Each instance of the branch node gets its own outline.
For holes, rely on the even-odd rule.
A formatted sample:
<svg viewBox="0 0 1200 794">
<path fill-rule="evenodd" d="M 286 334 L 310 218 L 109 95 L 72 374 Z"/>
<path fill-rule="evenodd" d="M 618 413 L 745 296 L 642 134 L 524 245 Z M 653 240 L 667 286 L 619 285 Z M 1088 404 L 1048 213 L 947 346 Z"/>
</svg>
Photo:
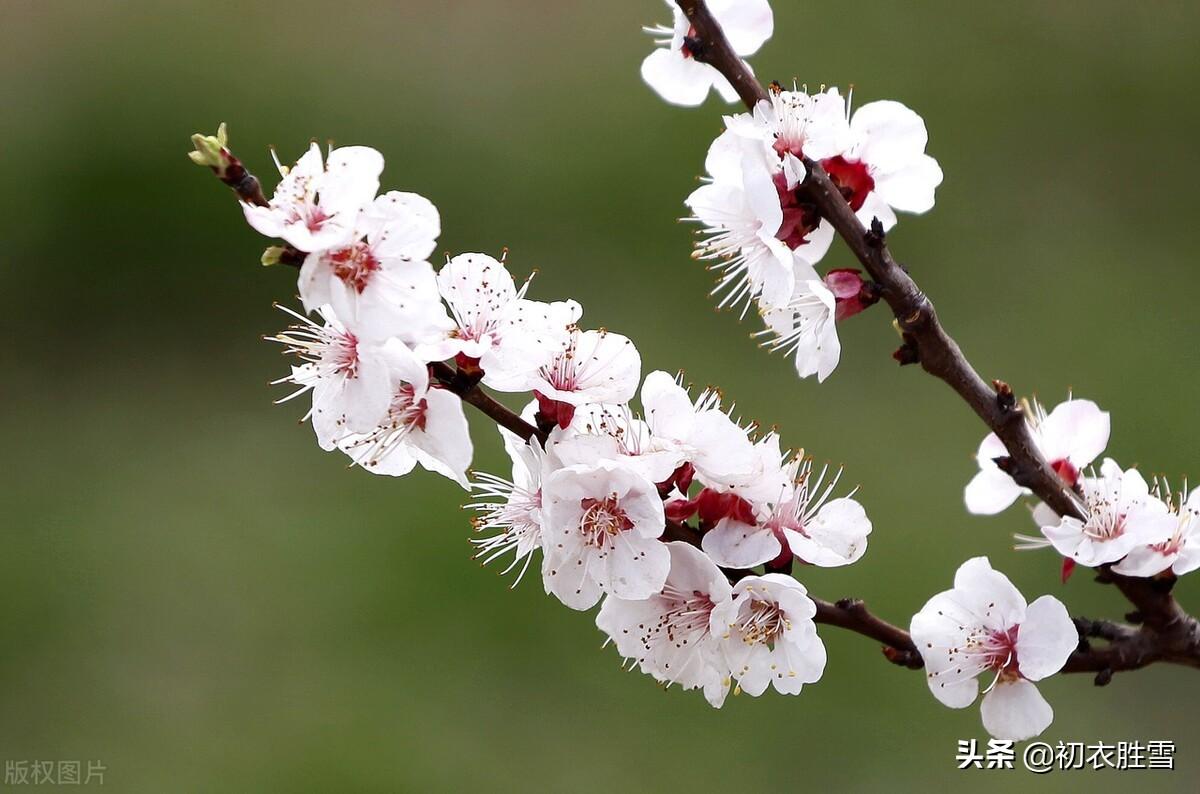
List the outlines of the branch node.
<svg viewBox="0 0 1200 794">
<path fill-rule="evenodd" d="M 1003 412 L 1010 412 L 1014 410 L 1016 406 L 1016 398 L 1010 385 L 1004 381 L 995 378 L 992 383 L 997 395 L 997 404 Z"/>
<path fill-rule="evenodd" d="M 878 250 L 884 246 L 886 239 L 886 233 L 880 220 L 877 217 L 872 219 L 869 230 L 864 235 L 864 241 L 868 247 Z"/>
</svg>

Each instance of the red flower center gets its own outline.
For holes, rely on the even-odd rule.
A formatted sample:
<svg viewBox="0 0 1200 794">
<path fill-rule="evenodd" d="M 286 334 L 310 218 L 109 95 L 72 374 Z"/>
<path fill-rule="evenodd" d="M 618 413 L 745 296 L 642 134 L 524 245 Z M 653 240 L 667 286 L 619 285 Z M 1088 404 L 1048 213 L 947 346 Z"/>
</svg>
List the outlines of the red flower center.
<svg viewBox="0 0 1200 794">
<path fill-rule="evenodd" d="M 347 248 L 341 249 L 330 254 L 334 274 L 348 285 L 353 286 L 360 294 L 365 289 L 373 273 L 379 269 L 380 264 L 373 254 L 369 246 L 363 242 L 359 242 Z"/>
<path fill-rule="evenodd" d="M 875 184 L 865 164 L 861 162 L 849 162 L 839 155 L 822 161 L 822 165 L 831 180 L 841 193 L 855 213 L 862 207 L 868 194 L 874 189 Z"/>
</svg>

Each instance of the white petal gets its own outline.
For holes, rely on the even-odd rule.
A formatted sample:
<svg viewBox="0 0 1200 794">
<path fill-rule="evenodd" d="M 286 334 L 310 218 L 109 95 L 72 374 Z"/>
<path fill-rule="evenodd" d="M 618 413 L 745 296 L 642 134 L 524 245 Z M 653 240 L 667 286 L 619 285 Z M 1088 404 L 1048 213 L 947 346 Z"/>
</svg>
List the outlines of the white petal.
<svg viewBox="0 0 1200 794">
<path fill-rule="evenodd" d="M 1077 468 L 1081 469 L 1091 464 L 1103 451 L 1107 445 L 1110 434 L 1110 414 L 1101 410 L 1093 401 L 1071 399 L 1055 407 L 1041 424 L 1043 451 L 1048 460 L 1068 459 Z"/>
<path fill-rule="evenodd" d="M 1027 679 L 1036 681 L 1058 672 L 1078 645 L 1079 639 L 1077 630 L 1062 602 L 1052 596 L 1043 595 L 1027 606 L 1025 617 L 1018 630 L 1016 647 L 1020 672 Z"/>
<path fill-rule="evenodd" d="M 935 190 L 943 180 L 943 173 L 937 161 L 927 155 L 922 154 L 906 167 L 898 171 L 883 175 L 875 181 L 875 190 L 884 201 L 895 209 L 913 213 L 923 213 L 931 209 L 935 202 Z"/>
<path fill-rule="evenodd" d="M 822 567 L 835 567 L 855 563 L 865 552 L 872 526 L 862 505 L 850 498 L 839 498 L 827 502 L 805 527 L 806 536 L 794 531 L 786 531 L 786 535 L 792 552 L 805 562 Z"/>
<path fill-rule="evenodd" d="M 864 104 L 854 114 L 850 123 L 852 132 L 860 142 L 860 149 L 857 153 L 859 159 L 868 163 L 872 172 L 889 173 L 905 168 L 924 151 L 928 138 L 926 127 L 920 116 L 900 102 L 885 100 Z"/>
<path fill-rule="evenodd" d="M 782 550 L 781 542 L 769 528 L 748 525 L 730 518 L 724 518 L 712 529 L 704 534 L 701 543 L 702 549 L 720 566 L 738 569 L 749 568 L 769 561 L 778 557 Z"/>
<path fill-rule="evenodd" d="M 1021 487 L 1005 473 L 993 466 L 978 472 L 965 489 L 964 498 L 968 512 L 979 515 L 990 515 L 998 513 L 1010 506 L 1022 493 Z"/>
<path fill-rule="evenodd" d="M 992 736 L 1000 739 L 1025 740 L 1038 735 L 1053 722 L 1053 710 L 1034 685 L 1028 681 L 1018 679 L 1014 681 L 1001 681 L 984 697 L 981 706 L 981 714 L 984 727 Z"/>
<path fill-rule="evenodd" d="M 697 106 L 702 104 L 714 82 L 720 75 L 714 69 L 691 58 L 685 58 L 680 50 L 657 48 L 645 58 L 640 69 L 644 81 L 668 103 L 683 106 Z"/>
</svg>

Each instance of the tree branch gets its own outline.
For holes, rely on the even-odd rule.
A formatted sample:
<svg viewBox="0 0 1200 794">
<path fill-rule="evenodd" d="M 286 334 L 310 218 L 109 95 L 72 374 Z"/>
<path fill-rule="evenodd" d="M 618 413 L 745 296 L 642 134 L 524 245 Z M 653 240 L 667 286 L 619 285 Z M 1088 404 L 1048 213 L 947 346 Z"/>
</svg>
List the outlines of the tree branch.
<svg viewBox="0 0 1200 794">
<path fill-rule="evenodd" d="M 820 164 L 806 158 L 807 177 L 802 188 L 876 283 L 881 297 L 890 306 L 904 339 L 907 359 L 918 361 L 925 371 L 947 383 L 1004 443 L 1010 457 L 1004 470 L 1019 484 L 1033 492 L 1060 515 L 1083 518 L 1084 511 L 1075 493 L 1055 474 L 1033 440 L 1027 420 L 1007 384 L 995 380 L 991 387 L 982 379 L 940 323 L 933 304 L 889 250 L 882 228 L 877 222 L 866 230 Z M 1064 669 L 1069 672 L 1135 669 L 1158 660 L 1200 668 L 1200 622 L 1183 610 L 1170 593 L 1174 576 L 1146 579 L 1122 576 L 1105 566 L 1098 570 L 1100 582 L 1114 584 L 1136 608 L 1130 619 L 1142 624 L 1140 628 L 1130 627 L 1101 651 L 1076 651 Z M 749 111 L 769 96 L 734 51 L 703 0 L 675 0 L 694 29 L 688 47 L 696 59 L 715 68 L 732 84 Z M 881 639 L 865 630 L 878 627 L 828 612 L 829 622 Z M 905 650 L 900 641 L 889 647 Z"/>
</svg>

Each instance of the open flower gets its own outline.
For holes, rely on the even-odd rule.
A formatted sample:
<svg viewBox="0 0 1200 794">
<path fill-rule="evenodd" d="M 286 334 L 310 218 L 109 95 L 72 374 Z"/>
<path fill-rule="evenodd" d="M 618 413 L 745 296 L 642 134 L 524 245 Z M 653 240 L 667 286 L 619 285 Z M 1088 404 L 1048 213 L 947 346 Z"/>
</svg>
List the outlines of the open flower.
<svg viewBox="0 0 1200 794">
<path fill-rule="evenodd" d="M 665 543 L 670 555 L 670 570 L 661 591 L 644 600 L 629 600 L 610 595 L 605 599 L 596 619 L 597 626 L 606 633 L 624 658 L 634 660 L 643 672 L 668 685 L 679 685 L 685 690 L 700 688 L 711 705 L 720 708 L 730 688 L 730 673 L 718 641 L 711 629 L 712 612 L 731 598 L 731 588 L 725 576 L 704 553 L 683 542 Z"/>
<path fill-rule="evenodd" d="M 783 562 L 794 556 L 804 562 L 822 567 L 836 567 L 851 564 L 864 555 L 872 525 L 860 503 L 849 497 L 830 499 L 840 477 L 840 469 L 826 482 L 827 467 L 814 473 L 811 459 L 791 461 L 787 467 L 788 485 L 768 501 L 755 505 L 754 524 L 733 516 L 724 518 L 702 538 L 702 547 L 718 565 L 738 569 L 745 569 L 776 560 Z"/>
<path fill-rule="evenodd" d="M 799 694 L 804 684 L 814 683 L 821 678 L 826 662 L 826 652 L 813 620 L 817 610 L 803 585 L 791 577 L 778 574 L 744 577 L 732 589 L 732 599 L 716 606 L 711 615 L 711 632 L 720 638 L 726 661 L 741 690 L 757 698 L 771 685 L 782 694 Z"/>
<path fill-rule="evenodd" d="M 924 660 L 928 686 L 937 699 L 951 708 L 965 708 L 975 701 L 979 688 L 977 676 L 985 674 L 992 676 L 981 705 L 983 725 L 991 735 L 1001 739 L 1023 740 L 1036 736 L 1051 724 L 1054 712 L 1032 683 L 1059 671 L 1078 644 L 1078 633 L 1062 602 L 1048 594 L 1029 604 L 1004 575 L 992 569 L 985 556 L 966 561 L 956 572 L 953 589 L 934 595 L 911 621 L 911 636 Z"/>
<path fill-rule="evenodd" d="M 1176 503 L 1169 508 L 1168 515 L 1172 520 L 1169 534 L 1164 540 L 1150 545 L 1136 547 L 1117 565 L 1112 568 L 1115 572 L 1130 576 L 1153 576 L 1167 570 L 1177 575 L 1182 575 L 1200 568 L 1200 488 L 1192 491 L 1185 501 L 1181 493 L 1177 498 Z"/>
<path fill-rule="evenodd" d="M 335 316 L 330 306 L 317 309 L 323 323 L 281 307 L 298 322 L 271 339 L 286 346 L 285 353 L 296 355 L 304 363 L 293 367 L 290 375 L 274 383 L 292 383 L 300 388 L 277 402 L 283 403 L 310 391 L 313 405 L 304 418 L 311 421 L 321 447 L 327 450 L 335 448 L 337 441 L 349 433 L 369 431 L 382 421 L 388 410 L 393 388 L 392 360 L 383 345 L 362 339 Z"/>
<path fill-rule="evenodd" d="M 1078 481 L 1081 470 L 1091 464 L 1106 448 L 1110 432 L 1110 416 L 1091 401 L 1071 399 L 1055 407 L 1048 415 L 1036 400 L 1026 410 L 1026 419 L 1035 443 L 1045 458 L 1067 487 L 1073 487 Z M 996 465 L 995 459 L 1007 457 L 1009 453 L 998 437 L 992 432 L 982 442 L 976 455 L 980 471 L 966 487 L 964 495 L 968 511 L 977 514 L 993 514 L 1001 512 L 1026 491 Z"/>
<path fill-rule="evenodd" d="M 545 589 L 573 609 L 584 610 L 593 606 L 604 592 L 633 600 L 646 599 L 662 590 L 670 567 L 670 555 L 665 545 L 658 540 L 665 528 L 663 505 L 655 485 L 628 467 L 604 462 L 591 466 L 574 466 L 556 471 L 543 482 L 543 578 Z"/>
<path fill-rule="evenodd" d="M 698 106 L 706 99 L 710 88 L 715 87 L 727 102 L 737 100 L 737 93 L 715 68 L 697 61 L 689 47 L 688 38 L 695 35 L 686 17 L 677 5 L 666 0 L 673 13 L 673 27 L 659 26 L 645 29 L 656 37 L 657 48 L 644 60 L 641 68 L 642 78 L 666 101 L 675 105 Z M 707 6 L 720 25 L 735 53 L 741 57 L 752 56 L 773 33 L 773 14 L 767 0 L 711 0 Z"/>
<path fill-rule="evenodd" d="M 637 349 L 627 337 L 604 330 L 588 331 L 573 330 L 550 358 L 524 379 L 525 390 L 534 390 L 542 414 L 563 428 L 570 424 L 576 407 L 592 403 L 626 403 L 636 394 L 640 378 L 641 360 Z"/>
<path fill-rule="evenodd" d="M 358 465 L 375 474 L 403 477 L 419 463 L 423 468 L 443 475 L 469 489 L 466 471 L 472 460 L 473 448 L 461 400 L 457 395 L 430 382 L 427 365 L 398 339 L 391 339 L 384 347 L 392 378 L 390 401 L 386 413 L 376 426 L 365 432 L 350 433 L 338 439 L 336 445 Z"/>
<path fill-rule="evenodd" d="M 323 304 L 331 304 L 338 317 L 355 326 L 361 334 L 382 340 L 395 336 L 411 346 L 445 332 L 450 323 L 440 300 L 432 266 L 425 260 L 433 250 L 440 228 L 439 214 L 433 204 L 417 194 L 390 192 L 378 197 L 358 214 L 351 239 L 344 244 L 308 254 L 300 270 L 299 283 L 300 295 L 306 309 L 311 311 Z"/>
<path fill-rule="evenodd" d="M 320 149 L 315 142 L 290 170 L 275 161 L 282 177 L 267 208 L 242 202 L 246 221 L 262 234 L 283 239 L 301 251 L 311 253 L 346 245 L 352 242 L 360 210 L 370 204 L 379 187 L 379 179 L 384 163 L 382 155 L 373 148 L 358 146 L 343 147 L 331 150 L 327 163 L 323 163 Z"/>
<path fill-rule="evenodd" d="M 483 371 L 483 383 L 503 391 L 524 391 L 533 371 L 554 352 L 563 349 L 582 308 L 573 300 L 545 303 L 524 299 L 529 280 L 518 288 L 503 262 L 485 254 L 467 253 L 451 258 L 437 274 L 438 290 L 450 309 L 454 321 L 440 339 L 419 347 L 418 352 L 429 361 L 458 357 L 461 365 L 475 366 Z"/>
<path fill-rule="evenodd" d="M 1154 545 L 1167 541 L 1177 527 L 1176 517 L 1170 514 L 1165 504 L 1150 494 L 1148 485 L 1138 471 L 1132 468 L 1125 471 L 1112 459 L 1105 459 L 1098 477 L 1083 477 L 1079 483 L 1083 494 L 1087 515 L 1084 521 L 1070 516 L 1059 519 L 1055 524 L 1042 526 L 1042 533 L 1060 554 L 1080 565 L 1091 567 L 1120 560 L 1137 547 Z"/>
<path fill-rule="evenodd" d="M 869 226 L 876 217 L 886 230 L 896 223 L 895 210 L 913 213 L 924 213 L 933 207 L 935 190 L 944 178 L 938 162 L 924 152 L 928 139 L 926 127 L 920 116 L 900 102 L 885 100 L 868 103 L 860 107 L 850 119 L 848 144 L 842 154 L 822 159 L 821 163 L 834 185 L 841 191 L 864 225 Z"/>
</svg>

